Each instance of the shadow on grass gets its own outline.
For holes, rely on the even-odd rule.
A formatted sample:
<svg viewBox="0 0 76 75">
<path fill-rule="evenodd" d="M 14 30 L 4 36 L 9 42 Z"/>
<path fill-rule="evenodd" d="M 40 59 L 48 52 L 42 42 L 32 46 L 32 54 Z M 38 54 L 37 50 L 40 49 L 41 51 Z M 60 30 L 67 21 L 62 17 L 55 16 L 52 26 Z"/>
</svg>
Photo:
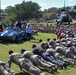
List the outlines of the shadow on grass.
<svg viewBox="0 0 76 75">
<path fill-rule="evenodd" d="M 59 72 L 58 71 L 53 73 L 52 74 L 51 69 L 47 69 L 41 68 L 42 71 L 50 73 L 52 75 L 59 75 Z"/>
<path fill-rule="evenodd" d="M 52 75 L 52 73 L 51 69 L 45 68 L 47 69 L 39 67 L 41 71 L 51 73 Z"/>
<path fill-rule="evenodd" d="M 21 44 L 27 41 L 23 40 L 22 41 L 16 42 L 10 42 L 2 41 L 4 42 L 0 41 L 0 44 L 8 45 L 11 44 Z"/>
<path fill-rule="evenodd" d="M 31 40 L 32 43 L 40 43 L 37 41 Z"/>
<path fill-rule="evenodd" d="M 27 72 L 23 71 L 16 74 L 17 75 L 32 75 Z"/>
<path fill-rule="evenodd" d="M 29 42 L 26 40 L 22 40 L 17 42 L 7 41 L 1 41 L 0 39 L 0 44 L 8 45 L 11 44 L 21 44 L 25 42 Z M 39 43 L 35 41 L 37 40 L 34 38 L 30 39 L 33 40 L 32 42 Z"/>
</svg>

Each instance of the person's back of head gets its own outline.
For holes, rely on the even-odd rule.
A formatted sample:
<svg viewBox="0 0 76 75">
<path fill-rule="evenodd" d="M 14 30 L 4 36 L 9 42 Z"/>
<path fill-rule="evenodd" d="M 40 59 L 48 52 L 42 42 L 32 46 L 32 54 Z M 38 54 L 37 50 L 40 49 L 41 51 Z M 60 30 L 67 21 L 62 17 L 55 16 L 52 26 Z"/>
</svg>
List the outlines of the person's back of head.
<svg viewBox="0 0 76 75">
<path fill-rule="evenodd" d="M 56 38 L 53 38 L 54 41 L 56 41 Z"/>
<path fill-rule="evenodd" d="M 49 45 L 47 43 L 45 46 L 46 51 L 49 47 Z"/>
<path fill-rule="evenodd" d="M 59 46 L 57 47 L 56 48 L 56 52 L 61 53 L 63 48 Z"/>
<path fill-rule="evenodd" d="M 55 41 L 54 40 L 50 40 L 49 43 L 49 47 L 50 47 L 54 48 L 56 45 Z"/>
<path fill-rule="evenodd" d="M 60 46 L 61 45 L 61 41 L 59 40 L 54 41 L 56 42 L 56 46 Z"/>
<path fill-rule="evenodd" d="M 39 39 L 39 43 L 43 42 L 42 41 L 42 39 Z"/>
<path fill-rule="evenodd" d="M 46 49 L 46 47 L 44 47 L 48 45 L 48 43 L 43 41 L 43 42 L 40 43 L 41 48 Z"/>
<path fill-rule="evenodd" d="M 33 44 L 32 47 L 33 48 L 37 47 L 36 44 Z"/>
<path fill-rule="evenodd" d="M 12 50 L 8 50 L 9 55 L 13 53 L 13 51 Z"/>
<path fill-rule="evenodd" d="M 26 51 L 23 47 L 21 50 L 22 55 L 25 51 Z"/>
<path fill-rule="evenodd" d="M 66 46 L 67 44 L 67 40 L 63 38 L 61 40 L 61 45 Z"/>
</svg>

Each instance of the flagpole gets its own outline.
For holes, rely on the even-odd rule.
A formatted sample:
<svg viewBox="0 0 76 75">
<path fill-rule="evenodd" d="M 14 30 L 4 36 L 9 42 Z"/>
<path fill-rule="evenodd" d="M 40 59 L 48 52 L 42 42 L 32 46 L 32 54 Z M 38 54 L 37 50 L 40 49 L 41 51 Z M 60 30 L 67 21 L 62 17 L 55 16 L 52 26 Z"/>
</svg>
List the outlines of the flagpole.
<svg viewBox="0 0 76 75">
<path fill-rule="evenodd" d="M 64 9 L 65 7 L 65 0 L 64 1 Z"/>
<path fill-rule="evenodd" d="M 0 11 L 1 9 L 1 0 L 0 1 Z"/>
</svg>

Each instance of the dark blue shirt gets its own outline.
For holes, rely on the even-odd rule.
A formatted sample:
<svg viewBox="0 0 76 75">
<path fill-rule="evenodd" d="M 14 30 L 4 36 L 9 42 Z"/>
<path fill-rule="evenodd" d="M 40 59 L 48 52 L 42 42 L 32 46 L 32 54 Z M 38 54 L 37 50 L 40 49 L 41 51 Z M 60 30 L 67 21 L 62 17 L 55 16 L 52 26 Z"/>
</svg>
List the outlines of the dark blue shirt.
<svg viewBox="0 0 76 75">
<path fill-rule="evenodd" d="M 45 51 L 40 47 L 36 47 L 32 49 L 34 50 L 32 52 L 35 54 L 42 56 L 42 55 Z"/>
</svg>

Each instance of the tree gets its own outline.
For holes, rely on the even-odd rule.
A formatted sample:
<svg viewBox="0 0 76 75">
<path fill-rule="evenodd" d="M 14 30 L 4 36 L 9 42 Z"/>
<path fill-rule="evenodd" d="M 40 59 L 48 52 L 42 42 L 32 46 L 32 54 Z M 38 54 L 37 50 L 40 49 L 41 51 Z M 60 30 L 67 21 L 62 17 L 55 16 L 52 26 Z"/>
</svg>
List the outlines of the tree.
<svg viewBox="0 0 76 75">
<path fill-rule="evenodd" d="M 8 18 L 10 20 L 15 21 L 17 16 L 16 15 L 15 11 L 15 7 L 10 6 L 6 7 L 5 11 L 7 14 L 6 20 Z"/>
<path fill-rule="evenodd" d="M 20 4 L 16 4 L 15 7 L 10 6 L 6 8 L 7 13 L 10 15 L 10 13 L 13 19 L 13 17 L 16 18 L 16 20 L 20 19 L 21 20 L 25 20 L 25 18 L 28 22 L 29 19 L 36 18 L 36 19 L 41 18 L 39 17 L 43 15 L 41 13 L 40 6 L 36 3 L 31 1 L 27 2 L 24 1 Z M 15 16 L 13 16 L 13 15 L 14 15 Z"/>
<path fill-rule="evenodd" d="M 29 2 L 24 2 L 23 0 L 22 4 L 18 5 L 15 6 L 16 9 L 18 12 L 17 13 L 19 16 L 22 16 L 23 21 L 25 19 L 28 20 L 33 18 L 39 18 L 40 17 L 41 11 L 40 11 L 40 6 L 36 3 L 30 1 Z M 17 9 L 18 9 L 18 10 Z M 21 12 L 21 13 L 20 12 Z M 20 13 L 20 14 L 19 14 Z"/>
</svg>

